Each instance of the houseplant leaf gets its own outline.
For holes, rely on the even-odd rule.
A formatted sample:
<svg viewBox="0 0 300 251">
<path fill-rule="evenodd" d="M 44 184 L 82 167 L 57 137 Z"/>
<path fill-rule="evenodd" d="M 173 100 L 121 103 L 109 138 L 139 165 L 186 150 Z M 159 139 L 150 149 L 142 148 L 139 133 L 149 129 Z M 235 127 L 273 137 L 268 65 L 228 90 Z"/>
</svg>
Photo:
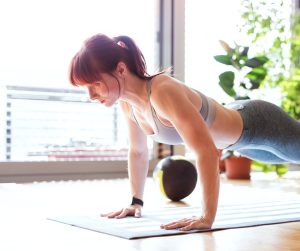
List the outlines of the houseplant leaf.
<svg viewBox="0 0 300 251">
<path fill-rule="evenodd" d="M 260 76 L 263 77 L 261 76 L 265 77 L 267 73 L 267 68 L 263 67 L 255 67 L 257 68 L 253 68 L 250 72 L 248 72 L 246 76 L 250 76 L 252 75 L 256 77 Z"/>
<path fill-rule="evenodd" d="M 251 80 L 250 79 L 251 87 L 247 89 L 253 90 L 256 89 L 258 89 L 260 87 L 261 81 Z"/>
<path fill-rule="evenodd" d="M 265 56 L 258 56 L 260 57 L 255 57 L 250 59 L 245 62 L 245 66 L 247 66 L 253 68 L 259 67 L 265 64 L 268 60 L 269 59 Z"/>
<path fill-rule="evenodd" d="M 234 72 L 230 71 L 226 71 L 219 75 L 219 79 L 220 81 L 219 83 L 221 87 L 229 96 L 234 97 L 236 96 L 236 93 L 233 88 L 234 86 L 234 82 L 235 76 Z"/>
<path fill-rule="evenodd" d="M 240 51 L 241 56 L 247 56 L 248 55 L 249 47 L 245 46 L 247 47 L 243 47 L 241 53 Z"/>
<path fill-rule="evenodd" d="M 257 68 L 253 68 L 253 70 L 249 72 L 245 75 L 245 78 L 249 79 L 252 86 L 246 89 L 254 90 L 252 89 L 257 89 L 259 88 L 261 83 L 265 78 L 267 73 L 267 69 L 263 67 L 259 67 Z"/>
<path fill-rule="evenodd" d="M 223 49 L 229 54 L 233 54 L 234 50 L 234 49 L 229 46 L 225 41 L 221 40 L 219 40 L 220 43 Z"/>
<path fill-rule="evenodd" d="M 232 60 L 231 56 L 227 55 L 217 55 L 213 57 L 215 58 L 215 60 L 223 64 L 228 65 L 232 65 Z"/>
</svg>

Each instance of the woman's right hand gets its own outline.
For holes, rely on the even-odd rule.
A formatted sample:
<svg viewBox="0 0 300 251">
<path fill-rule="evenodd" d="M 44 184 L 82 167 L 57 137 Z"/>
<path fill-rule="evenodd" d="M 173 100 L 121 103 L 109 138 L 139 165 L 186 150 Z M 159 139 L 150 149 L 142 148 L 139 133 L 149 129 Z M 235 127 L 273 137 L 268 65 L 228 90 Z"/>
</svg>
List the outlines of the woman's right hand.
<svg viewBox="0 0 300 251">
<path fill-rule="evenodd" d="M 139 205 L 134 204 L 136 205 L 131 205 L 118 211 L 108 213 L 104 214 L 101 214 L 102 217 L 113 218 L 114 218 L 118 219 L 123 218 L 127 216 L 133 216 L 138 218 L 141 217 L 141 216 L 142 207 Z"/>
</svg>

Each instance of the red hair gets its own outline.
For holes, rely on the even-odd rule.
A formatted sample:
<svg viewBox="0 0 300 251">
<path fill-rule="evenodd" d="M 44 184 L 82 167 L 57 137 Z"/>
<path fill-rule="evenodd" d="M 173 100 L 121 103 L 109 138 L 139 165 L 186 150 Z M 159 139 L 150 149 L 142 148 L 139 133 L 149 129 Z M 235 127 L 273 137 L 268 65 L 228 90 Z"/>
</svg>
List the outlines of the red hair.
<svg viewBox="0 0 300 251">
<path fill-rule="evenodd" d="M 142 79 L 150 79 L 153 77 L 148 74 L 146 70 L 146 64 L 144 56 L 133 40 L 127 36 L 119 36 L 114 38 L 110 38 L 103 34 L 96 34 L 85 41 L 81 49 L 74 56 L 71 61 L 69 72 L 69 80 L 73 85 L 77 86 L 83 83 L 94 83 L 100 80 L 100 74 L 104 73 L 111 74 L 116 68 L 117 64 L 121 61 L 126 64 L 130 72 Z"/>
</svg>

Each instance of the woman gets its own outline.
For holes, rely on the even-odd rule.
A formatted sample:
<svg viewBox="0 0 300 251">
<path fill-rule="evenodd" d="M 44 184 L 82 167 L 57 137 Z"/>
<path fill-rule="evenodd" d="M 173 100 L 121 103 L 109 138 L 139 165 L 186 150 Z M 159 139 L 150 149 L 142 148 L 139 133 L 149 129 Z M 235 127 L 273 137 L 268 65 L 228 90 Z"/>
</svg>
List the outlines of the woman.
<svg viewBox="0 0 300 251">
<path fill-rule="evenodd" d="M 87 88 L 91 99 L 96 100 L 108 108 L 118 101 L 121 106 L 127 120 L 129 136 L 128 170 L 133 200 L 130 206 L 101 216 L 120 218 L 130 216 L 140 217 L 143 204 L 144 185 L 148 170 L 147 136 L 157 141 L 168 144 L 177 144 L 184 143 L 195 153 L 197 170 L 202 190 L 202 211 L 196 216 L 161 225 L 165 229 L 173 229 L 188 230 L 206 228 L 210 228 L 213 224 L 217 209 L 219 190 L 218 149 L 227 149 L 236 150 L 250 158 L 272 163 L 295 162 L 300 163 L 300 123 L 291 118 L 275 105 L 262 101 L 246 101 L 234 102 L 228 107 L 223 107 L 212 99 L 199 92 L 188 87 L 181 82 L 161 72 L 155 75 L 149 75 L 146 70 L 146 64 L 143 55 L 132 39 L 126 36 L 110 38 L 102 34 L 98 34 L 86 40 L 80 50 L 71 61 L 70 70 L 70 81 L 73 85 Z"/>
</svg>

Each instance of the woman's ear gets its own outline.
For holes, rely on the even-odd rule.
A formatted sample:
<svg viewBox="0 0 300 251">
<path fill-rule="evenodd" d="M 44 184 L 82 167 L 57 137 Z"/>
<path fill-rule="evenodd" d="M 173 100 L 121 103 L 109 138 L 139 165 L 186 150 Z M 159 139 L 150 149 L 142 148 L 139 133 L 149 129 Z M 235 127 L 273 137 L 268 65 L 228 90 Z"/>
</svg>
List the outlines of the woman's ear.
<svg viewBox="0 0 300 251">
<path fill-rule="evenodd" d="M 127 66 L 124 62 L 120 61 L 117 65 L 116 69 L 116 73 L 121 77 L 123 77 L 127 75 L 128 71 Z"/>
</svg>

